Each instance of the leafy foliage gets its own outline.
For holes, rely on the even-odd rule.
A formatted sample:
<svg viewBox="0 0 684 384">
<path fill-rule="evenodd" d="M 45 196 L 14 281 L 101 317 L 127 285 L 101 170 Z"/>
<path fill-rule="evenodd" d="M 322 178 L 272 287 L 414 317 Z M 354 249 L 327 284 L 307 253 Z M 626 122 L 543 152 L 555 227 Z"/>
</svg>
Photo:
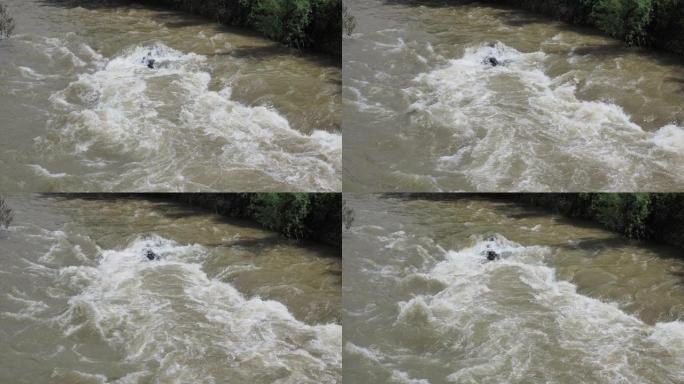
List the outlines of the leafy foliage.
<svg viewBox="0 0 684 384">
<path fill-rule="evenodd" d="M 266 36 L 275 40 L 281 41 L 289 45 L 297 47 L 305 46 L 306 42 L 305 28 L 310 22 L 312 11 L 312 2 L 308 0 L 240 0 L 240 3 L 249 10 L 248 13 L 252 23 L 257 29 Z"/>
<path fill-rule="evenodd" d="M 187 0 L 139 0 L 149 2 L 167 4 L 189 11 L 217 18 L 221 23 L 252 28 L 269 38 L 300 49 L 311 48 L 341 56 L 342 15 L 342 0 Z"/>
<path fill-rule="evenodd" d="M 9 38 L 12 34 L 15 27 L 14 19 L 10 16 L 6 6 L 0 2 L 0 40 L 4 38 Z"/>
<path fill-rule="evenodd" d="M 268 229 L 275 230 L 285 235 L 286 237 L 296 239 L 303 239 L 308 231 L 305 222 L 310 210 L 311 203 L 307 195 L 302 193 L 283 194 L 275 193 L 263 193 L 253 195 L 250 200 L 250 209 L 256 221 L 260 223 Z"/>
<path fill-rule="evenodd" d="M 568 21 L 577 23 L 590 24 L 615 37 L 622 39 L 632 45 L 654 45 L 684 54 L 684 0 L 492 0 L 493 2 L 506 3 L 524 8 L 533 11 L 556 16 Z"/>
<path fill-rule="evenodd" d="M 631 44 L 641 45 L 645 41 L 646 27 L 650 23 L 653 9 L 653 0 L 583 0 L 581 1 L 591 8 L 591 17 L 594 24 L 600 29 L 615 37 L 621 38 Z"/>
<path fill-rule="evenodd" d="M 516 199 L 535 205 L 553 209 L 561 214 L 572 217 L 591 220 L 599 223 L 607 228 L 623 234 L 630 238 L 650 240 L 661 240 L 684 248 L 684 194 L 667 193 L 663 194 L 653 193 L 621 193 L 617 194 L 601 193 L 581 193 L 579 194 L 521 194 L 515 195 Z"/>
<path fill-rule="evenodd" d="M 239 194 L 190 194 L 160 195 L 166 198 L 172 196 L 176 199 L 192 205 L 196 205 L 209 208 L 220 214 L 231 217 L 250 219 L 255 221 L 264 227 L 280 233 L 286 237 L 297 240 L 315 239 L 333 245 L 341 245 L 342 200 L 340 194 L 325 193 L 241 193 Z"/>
</svg>

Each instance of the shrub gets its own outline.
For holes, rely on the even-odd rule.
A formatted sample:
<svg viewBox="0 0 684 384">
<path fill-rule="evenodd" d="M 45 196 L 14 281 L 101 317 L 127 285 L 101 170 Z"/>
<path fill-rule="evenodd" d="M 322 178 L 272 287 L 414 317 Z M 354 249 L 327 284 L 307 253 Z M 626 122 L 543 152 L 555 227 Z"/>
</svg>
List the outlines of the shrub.
<svg viewBox="0 0 684 384">
<path fill-rule="evenodd" d="M 591 205 L 591 209 L 596 220 L 604 225 L 608 228 L 625 234 L 627 237 L 640 239 L 644 238 L 646 233 L 646 220 L 651 212 L 650 207 L 651 200 L 649 194 L 641 193 L 634 194 L 598 194 L 594 196 Z"/>
<path fill-rule="evenodd" d="M 0 195 L 0 229 L 4 228 L 7 229 L 13 220 L 14 216 L 13 210 L 9 207 L 4 199 Z"/>
<path fill-rule="evenodd" d="M 264 227 L 284 234 L 287 238 L 302 239 L 309 235 L 305 221 L 310 211 L 310 201 L 307 194 L 301 193 L 259 193 L 251 196 L 250 209 L 256 221 L 263 225 Z"/>
<path fill-rule="evenodd" d="M 15 26 L 13 18 L 10 16 L 6 6 L 0 2 L 0 39 L 8 38 L 12 35 Z"/>
<path fill-rule="evenodd" d="M 240 4 L 247 8 L 249 17 L 255 28 L 266 36 L 275 40 L 283 42 L 288 45 L 300 48 L 307 45 L 305 29 L 311 20 L 312 10 L 312 3 L 308 0 L 240 0 Z"/>
<path fill-rule="evenodd" d="M 595 25 L 600 29 L 615 37 L 622 38 L 630 44 L 642 45 L 645 41 L 646 29 L 651 20 L 653 8 L 653 0 L 583 0 L 583 3 L 591 5 L 591 18 Z"/>
</svg>

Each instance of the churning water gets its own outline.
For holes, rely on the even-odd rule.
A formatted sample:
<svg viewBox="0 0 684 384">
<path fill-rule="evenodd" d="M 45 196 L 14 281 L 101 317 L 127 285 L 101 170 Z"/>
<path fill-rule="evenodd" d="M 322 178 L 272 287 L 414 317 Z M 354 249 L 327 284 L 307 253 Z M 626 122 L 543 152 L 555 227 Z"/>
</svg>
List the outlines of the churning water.
<svg viewBox="0 0 684 384">
<path fill-rule="evenodd" d="M 466 198 L 441 201 L 371 196 L 348 201 L 357 214 L 353 229 L 345 235 L 344 260 L 344 383 L 394 383 L 417 384 L 466 383 L 650 383 L 681 383 L 684 379 L 684 264 L 675 250 L 625 241 L 613 234 L 581 222 L 576 222 L 505 202 Z M 487 250 L 495 250 L 503 257 L 498 261 L 486 262 Z"/>
<path fill-rule="evenodd" d="M 222 27 L 210 21 L 178 13 L 106 2 L 86 9 L 74 2 L 9 0 L 7 4 L 18 25 L 15 36 L 0 43 L 0 122 L 3 138 L 0 148 L 0 191 L 78 191 L 89 190 L 122 191 L 214 190 L 231 191 L 306 190 L 329 191 L 341 190 L 340 71 L 331 61 L 297 54 L 265 39 Z M 144 60 L 148 55 L 155 60 L 154 69 L 147 68 Z"/>
<path fill-rule="evenodd" d="M 470 3 L 444 2 L 363 1 L 351 0 L 350 4 L 359 21 L 356 34 L 344 40 L 345 186 L 350 191 L 498 191 L 675 190 L 684 186 L 684 69 L 681 59 L 623 47 L 616 41 L 518 11 Z M 501 64 L 493 67 L 485 61 L 492 56 Z"/>
<path fill-rule="evenodd" d="M 332 249 L 291 246 L 274 234 L 240 223 L 231 223 L 215 215 L 162 202 L 128 199 L 102 200 L 78 200 L 55 197 L 28 197 L 8 199 L 18 216 L 9 231 L 0 233 L 0 345 L 0 382 L 17 383 L 289 383 L 338 383 L 341 379 L 341 261 Z M 150 262 L 144 254 L 151 249 L 160 259 Z"/>
</svg>

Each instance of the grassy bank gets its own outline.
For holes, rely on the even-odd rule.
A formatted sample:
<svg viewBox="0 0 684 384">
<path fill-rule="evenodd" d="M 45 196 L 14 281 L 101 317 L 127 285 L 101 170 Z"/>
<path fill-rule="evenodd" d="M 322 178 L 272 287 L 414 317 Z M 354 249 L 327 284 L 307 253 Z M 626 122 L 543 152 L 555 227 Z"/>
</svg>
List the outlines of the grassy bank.
<svg viewBox="0 0 684 384">
<path fill-rule="evenodd" d="M 243 27 L 255 30 L 267 37 L 295 48 L 321 52 L 341 59 L 342 51 L 341 47 L 342 27 L 342 0 L 137 0 L 137 2 L 166 6 L 206 16 L 226 25 Z"/>
<path fill-rule="evenodd" d="M 521 194 L 499 195 L 506 199 L 510 199 L 530 205 L 549 209 L 568 217 L 589 220 L 600 224 L 610 230 L 620 233 L 629 238 L 661 242 L 684 249 L 684 194 L 660 194 L 652 193 L 618 194 L 585 193 L 575 194 L 557 194 Z"/>
<path fill-rule="evenodd" d="M 341 247 L 342 207 L 342 194 L 328 193 L 248 193 L 226 194 L 199 194 L 163 194 L 154 196 L 166 199 L 173 199 L 182 203 L 211 209 L 218 214 L 234 218 L 253 220 L 265 228 L 275 231 L 290 239 L 316 241 L 337 247 Z"/>
<path fill-rule="evenodd" d="M 568 22 L 593 26 L 612 36 L 623 40 L 631 45 L 646 46 L 652 46 L 684 55 L 684 0 L 485 0 L 490 2 L 509 5 L 555 17 Z"/>
</svg>

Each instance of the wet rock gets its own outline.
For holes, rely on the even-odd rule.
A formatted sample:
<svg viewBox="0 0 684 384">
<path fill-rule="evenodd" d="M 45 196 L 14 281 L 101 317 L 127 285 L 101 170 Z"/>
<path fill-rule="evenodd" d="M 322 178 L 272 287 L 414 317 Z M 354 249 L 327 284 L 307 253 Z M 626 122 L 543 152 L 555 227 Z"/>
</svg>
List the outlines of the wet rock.
<svg viewBox="0 0 684 384">
<path fill-rule="evenodd" d="M 487 259 L 490 261 L 494 261 L 500 258 L 500 255 L 496 252 L 492 250 L 488 250 L 490 251 L 487 251 Z"/>
<path fill-rule="evenodd" d="M 153 260 L 159 260 L 159 255 L 158 255 L 153 251 L 149 249 L 145 251 L 145 256 L 146 256 L 148 260 L 152 261 Z"/>
<path fill-rule="evenodd" d="M 155 59 L 152 58 L 152 52 L 150 52 L 142 59 L 142 63 L 146 64 L 147 67 L 151 69 L 154 69 Z"/>
<path fill-rule="evenodd" d="M 495 67 L 502 64 L 498 59 L 492 56 L 487 56 L 483 61 L 483 63 L 489 65 L 493 67 Z"/>
</svg>

